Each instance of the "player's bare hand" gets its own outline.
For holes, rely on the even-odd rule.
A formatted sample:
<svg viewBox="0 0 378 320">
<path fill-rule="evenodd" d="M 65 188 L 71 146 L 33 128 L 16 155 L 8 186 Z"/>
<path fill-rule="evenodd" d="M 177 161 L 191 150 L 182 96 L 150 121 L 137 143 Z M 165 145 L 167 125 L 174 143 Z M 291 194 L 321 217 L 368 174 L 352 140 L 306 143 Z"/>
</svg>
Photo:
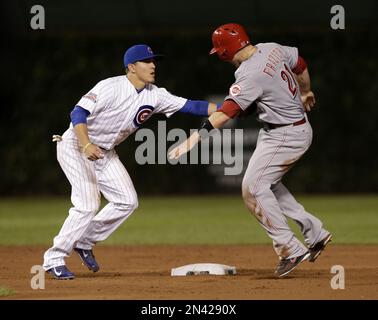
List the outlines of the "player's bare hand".
<svg viewBox="0 0 378 320">
<path fill-rule="evenodd" d="M 314 106 L 316 102 L 314 94 L 312 91 L 310 91 L 306 93 L 301 95 L 301 99 L 304 107 L 306 111 L 307 112 L 311 111 L 311 110 Z"/>
<path fill-rule="evenodd" d="M 93 144 L 90 144 L 84 151 L 84 153 L 88 160 L 93 161 L 95 161 L 104 157 L 104 155 L 101 149 L 97 146 Z"/>
<path fill-rule="evenodd" d="M 186 140 L 178 146 L 173 149 L 169 152 L 169 158 L 172 159 L 176 159 L 180 158 L 183 154 L 185 154 L 191 150 L 198 142 L 200 137 L 198 133 L 199 132 L 195 132 Z"/>
</svg>

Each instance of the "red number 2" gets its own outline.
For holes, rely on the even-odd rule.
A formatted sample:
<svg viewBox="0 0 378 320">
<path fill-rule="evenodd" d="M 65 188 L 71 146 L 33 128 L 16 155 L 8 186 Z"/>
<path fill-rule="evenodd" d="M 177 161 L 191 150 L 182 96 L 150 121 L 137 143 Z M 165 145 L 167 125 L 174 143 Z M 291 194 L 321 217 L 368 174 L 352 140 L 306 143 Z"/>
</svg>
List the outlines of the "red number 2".
<svg viewBox="0 0 378 320">
<path fill-rule="evenodd" d="M 286 83 L 287 81 L 289 91 L 290 91 L 293 97 L 293 100 L 296 96 L 298 91 L 297 84 L 295 80 L 294 76 L 291 71 L 287 66 L 288 65 L 284 64 L 286 71 L 284 70 L 281 71 L 281 77 Z"/>
</svg>

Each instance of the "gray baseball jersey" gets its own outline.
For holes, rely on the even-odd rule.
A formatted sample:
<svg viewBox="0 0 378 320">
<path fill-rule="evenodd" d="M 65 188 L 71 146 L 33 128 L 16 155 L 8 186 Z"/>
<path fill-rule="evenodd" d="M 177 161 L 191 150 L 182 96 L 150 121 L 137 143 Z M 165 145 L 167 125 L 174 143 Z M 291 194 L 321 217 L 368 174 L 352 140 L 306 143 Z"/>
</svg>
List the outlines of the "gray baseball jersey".
<svg viewBox="0 0 378 320">
<path fill-rule="evenodd" d="M 307 246 L 311 247 L 329 235 L 328 231 L 324 229 L 321 221 L 305 210 L 303 206 L 297 202 L 293 196 L 281 181 L 286 172 L 298 161 L 311 145 L 312 137 L 312 129 L 305 113 L 298 84 L 291 70 L 296 66 L 298 59 L 298 48 L 284 46 L 274 43 L 256 44 L 257 51 L 249 58 L 241 63 L 235 74 L 236 82 L 230 87 L 230 91 L 226 99 L 233 99 L 244 111 L 256 101 L 258 121 L 276 124 L 288 124 L 274 129 L 260 130 L 256 147 L 244 176 L 242 186 L 245 202 L 250 210 L 254 214 L 269 236 L 273 240 L 274 248 L 280 259 L 290 259 L 298 257 L 309 258 L 308 248 L 297 238 L 288 225 L 285 215 L 297 222 L 300 227 Z M 299 121 L 305 118 L 303 122 Z"/>
<path fill-rule="evenodd" d="M 248 59 L 243 62 L 235 72 L 235 83 L 230 87 L 229 94 L 225 99 L 229 99 L 233 100 L 244 110 L 248 108 L 254 101 L 257 105 L 257 112 L 259 121 L 277 124 L 286 124 L 293 123 L 302 119 L 305 113 L 301 100 L 299 88 L 295 78 L 291 70 L 295 67 L 298 59 L 298 50 L 294 47 L 283 46 L 276 43 L 261 43 L 256 45 L 257 51 Z"/>
</svg>

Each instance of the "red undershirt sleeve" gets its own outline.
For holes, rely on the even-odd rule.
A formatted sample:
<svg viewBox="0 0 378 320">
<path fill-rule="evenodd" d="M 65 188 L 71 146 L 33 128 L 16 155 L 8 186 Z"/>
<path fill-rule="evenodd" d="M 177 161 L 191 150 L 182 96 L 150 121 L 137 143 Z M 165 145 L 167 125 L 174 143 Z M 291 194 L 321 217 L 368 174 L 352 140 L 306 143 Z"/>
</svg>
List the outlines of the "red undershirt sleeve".
<svg viewBox="0 0 378 320">
<path fill-rule="evenodd" d="M 221 112 L 225 113 L 228 117 L 233 118 L 238 115 L 241 111 L 243 111 L 240 107 L 235 101 L 231 100 L 225 100 L 220 109 L 217 110 L 217 112 Z"/>
<path fill-rule="evenodd" d="M 300 56 L 298 56 L 298 60 L 296 66 L 291 70 L 296 74 L 300 74 L 307 68 L 307 64 L 305 60 Z"/>
</svg>

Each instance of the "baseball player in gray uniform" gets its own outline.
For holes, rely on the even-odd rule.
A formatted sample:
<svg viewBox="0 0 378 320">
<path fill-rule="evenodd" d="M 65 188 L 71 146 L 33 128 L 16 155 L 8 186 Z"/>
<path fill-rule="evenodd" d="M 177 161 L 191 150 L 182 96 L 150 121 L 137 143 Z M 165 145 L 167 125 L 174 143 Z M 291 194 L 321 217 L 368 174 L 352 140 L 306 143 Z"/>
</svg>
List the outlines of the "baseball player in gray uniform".
<svg viewBox="0 0 378 320">
<path fill-rule="evenodd" d="M 57 141 L 57 159 L 72 187 L 71 200 L 73 205 L 59 233 L 54 239 L 53 246 L 45 252 L 43 268 L 57 279 L 74 279 L 74 274 L 66 267 L 64 259 L 74 250 L 78 253 L 84 265 L 95 273 L 100 269 L 92 250 L 95 244 L 108 238 L 131 214 L 138 206 L 137 195 L 129 175 L 119 158 L 114 148 L 136 130 L 154 113 L 162 113 L 169 117 L 177 111 L 200 116 L 207 116 L 216 111 L 217 105 L 206 101 L 190 100 L 173 95 L 163 88 L 154 85 L 156 60 L 163 56 L 154 53 L 150 47 L 144 44 L 129 47 L 124 56 L 124 65 L 126 69 L 126 75 L 109 78 L 99 82 L 96 86 L 82 97 L 71 113 L 71 125 L 62 137 L 56 135 L 53 139 Z M 107 199 L 108 203 L 99 213 L 101 194 Z"/>
<path fill-rule="evenodd" d="M 297 48 L 285 46 L 275 43 L 263 43 L 252 45 L 246 31 L 241 25 L 231 23 L 217 27 L 212 36 L 213 48 L 209 54 L 217 54 L 220 59 L 232 63 L 236 68 L 235 79 L 221 108 L 209 117 L 200 131 L 194 133 L 184 142 L 169 153 L 171 158 L 178 158 L 207 135 L 203 134 L 214 128 L 220 128 L 230 119 L 256 106 L 258 120 L 262 125 L 255 150 L 251 158 L 242 183 L 242 195 L 247 208 L 254 214 L 273 242 L 274 249 L 279 257 L 279 262 L 275 272 L 277 276 L 282 277 L 289 273 L 305 259 L 314 262 L 325 247 L 331 240 L 331 234 L 324 229 L 321 221 L 306 211 L 302 205 L 298 203 L 281 181 L 285 173 L 297 162 L 310 146 L 312 139 L 312 129 L 306 114 L 315 105 L 315 98 L 310 85 L 310 79 L 306 63 L 303 58 L 299 56 Z M 285 216 L 291 218 L 299 225 L 305 240 L 306 246 L 299 241 L 289 227 Z"/>
</svg>

